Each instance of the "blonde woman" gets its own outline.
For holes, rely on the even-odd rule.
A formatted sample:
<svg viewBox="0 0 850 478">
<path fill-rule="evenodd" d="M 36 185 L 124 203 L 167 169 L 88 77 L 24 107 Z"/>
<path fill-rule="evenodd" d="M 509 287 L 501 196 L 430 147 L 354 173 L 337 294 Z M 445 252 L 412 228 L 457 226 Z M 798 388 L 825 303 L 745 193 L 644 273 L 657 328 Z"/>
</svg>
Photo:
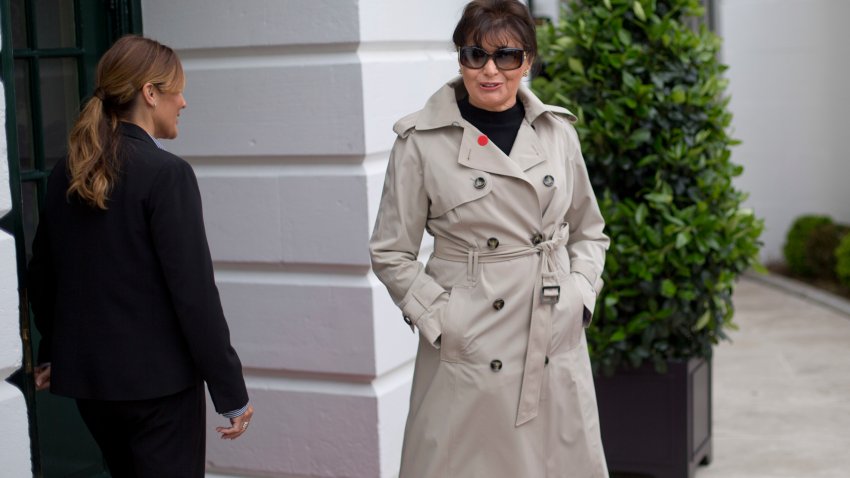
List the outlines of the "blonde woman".
<svg viewBox="0 0 850 478">
<path fill-rule="evenodd" d="M 42 333 L 36 387 L 76 399 L 81 416 L 101 449 L 113 477 L 204 477 L 205 445 L 205 402 L 203 385 L 206 381 L 216 410 L 230 419 L 230 426 L 217 428 L 223 438 L 238 438 L 247 428 L 252 415 L 239 358 L 230 343 L 229 332 L 221 307 L 204 228 L 200 195 L 193 169 L 180 158 L 161 149 L 157 139 L 175 139 L 181 110 L 186 107 L 183 91 L 185 80 L 180 60 L 171 48 L 145 37 L 129 36 L 119 39 L 105 54 L 96 68 L 96 88 L 70 133 L 67 158 L 56 166 L 49 179 L 44 207 L 34 242 L 27 283 L 37 326 Z"/>
</svg>

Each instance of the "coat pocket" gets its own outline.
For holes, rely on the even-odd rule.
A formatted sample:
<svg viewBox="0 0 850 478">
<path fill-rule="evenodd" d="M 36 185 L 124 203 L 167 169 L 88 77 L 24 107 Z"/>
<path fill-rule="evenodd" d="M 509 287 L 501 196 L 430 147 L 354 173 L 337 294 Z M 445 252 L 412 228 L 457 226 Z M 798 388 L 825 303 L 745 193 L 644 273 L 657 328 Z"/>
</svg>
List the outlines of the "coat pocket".
<svg viewBox="0 0 850 478">
<path fill-rule="evenodd" d="M 570 274 L 559 281 L 561 292 L 560 300 L 555 304 L 552 322 L 552 338 L 551 353 L 568 351 L 578 346 L 584 332 L 583 319 L 584 302 L 576 283 L 574 275 Z"/>
<path fill-rule="evenodd" d="M 451 290 L 449 300 L 442 316 L 441 326 L 442 330 L 440 352 L 441 360 L 448 362 L 460 362 L 463 349 L 465 348 L 464 337 L 465 323 L 464 305 L 469 303 L 470 294 L 471 288 L 455 286 Z"/>
</svg>

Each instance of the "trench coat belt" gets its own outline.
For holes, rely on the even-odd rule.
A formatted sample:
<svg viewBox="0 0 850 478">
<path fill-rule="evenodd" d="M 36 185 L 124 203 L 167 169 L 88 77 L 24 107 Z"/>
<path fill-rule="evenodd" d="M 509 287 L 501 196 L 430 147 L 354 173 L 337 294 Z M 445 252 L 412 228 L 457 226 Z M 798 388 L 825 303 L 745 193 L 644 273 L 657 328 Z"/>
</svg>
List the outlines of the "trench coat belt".
<svg viewBox="0 0 850 478">
<path fill-rule="evenodd" d="M 437 238 L 434 245 L 434 256 L 444 260 L 467 263 L 467 275 L 471 282 L 476 279 L 478 263 L 502 262 L 539 253 L 540 258 L 537 268 L 537 275 L 532 300 L 532 312 L 516 422 L 517 428 L 537 417 L 544 374 L 545 359 L 551 336 L 551 324 L 554 305 L 559 299 L 559 295 L 555 295 L 558 290 L 558 281 L 555 260 L 555 253 L 560 247 L 565 247 L 568 239 L 568 226 L 564 223 L 550 239 L 534 246 L 518 245 L 500 245 L 497 251 L 484 251 Z"/>
</svg>

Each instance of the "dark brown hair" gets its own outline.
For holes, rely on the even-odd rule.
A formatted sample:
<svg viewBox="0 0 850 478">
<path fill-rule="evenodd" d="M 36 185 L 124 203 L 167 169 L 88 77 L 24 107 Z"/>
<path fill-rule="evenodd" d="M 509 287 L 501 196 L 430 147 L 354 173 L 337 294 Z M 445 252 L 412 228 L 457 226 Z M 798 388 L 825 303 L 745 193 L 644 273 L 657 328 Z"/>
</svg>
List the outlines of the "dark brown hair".
<svg viewBox="0 0 850 478">
<path fill-rule="evenodd" d="M 535 24 L 526 5 L 517 0 L 473 0 L 467 4 L 453 34 L 453 42 L 457 48 L 474 45 L 481 46 L 486 39 L 490 43 L 502 46 L 507 38 L 513 38 L 521 43 L 529 56 L 537 58 L 537 46 Z"/>
<path fill-rule="evenodd" d="M 129 115 L 143 86 L 150 81 L 161 92 L 174 93 L 182 91 L 185 79 L 181 64 L 175 52 L 170 48 L 154 40 L 139 36 L 130 35 L 120 38 L 103 56 L 97 64 L 95 80 L 96 89 L 82 110 L 69 135 L 67 168 L 70 178 L 70 183 L 67 193 L 69 197 L 75 194 L 86 203 L 93 207 L 105 209 L 109 193 L 114 185 L 118 172 L 118 124 Z"/>
</svg>

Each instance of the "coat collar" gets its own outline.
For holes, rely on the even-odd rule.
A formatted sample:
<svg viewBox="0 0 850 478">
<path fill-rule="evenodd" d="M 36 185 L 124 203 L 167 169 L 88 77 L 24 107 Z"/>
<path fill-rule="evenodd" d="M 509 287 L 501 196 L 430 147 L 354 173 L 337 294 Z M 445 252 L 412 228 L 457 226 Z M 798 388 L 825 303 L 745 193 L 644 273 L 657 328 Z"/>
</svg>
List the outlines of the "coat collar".
<svg viewBox="0 0 850 478">
<path fill-rule="evenodd" d="M 399 134 L 412 127 L 419 131 L 450 127 L 458 127 L 463 128 L 462 140 L 459 148 L 457 162 L 463 166 L 500 175 L 513 177 L 530 182 L 524 171 L 546 160 L 541 142 L 532 125 L 546 112 L 555 112 L 568 115 L 568 119 L 574 121 L 575 117 L 565 109 L 544 104 L 522 84 L 518 92 L 519 99 L 523 102 L 525 117 L 520 127 L 509 158 L 492 141 L 482 145 L 479 141 L 481 132 L 463 118 L 457 105 L 457 99 L 467 95 L 461 77 L 456 77 L 435 93 L 427 102 L 423 110 L 400 121 L 396 126 L 396 130 Z"/>
<path fill-rule="evenodd" d="M 458 126 L 463 120 L 457 105 L 457 100 L 467 95 L 463 82 L 461 77 L 455 77 L 429 98 L 424 107 L 416 117 L 415 126 L 417 130 L 424 130 L 435 129 L 448 126 Z M 543 103 L 524 85 L 520 85 L 518 95 L 525 109 L 525 119 L 529 124 L 533 124 L 542 115 L 547 111 L 564 115 L 573 123 L 577 119 L 574 115 L 564 108 Z"/>
<path fill-rule="evenodd" d="M 539 138 L 526 120 L 522 122 L 509 157 L 491 141 L 483 145 L 479 141 L 482 132 L 461 118 L 459 124 L 464 130 L 458 153 L 458 163 L 466 167 L 501 175 L 509 176 L 528 181 L 525 171 L 545 160 Z"/>
<path fill-rule="evenodd" d="M 140 140 L 161 149 L 162 149 L 160 143 L 150 135 L 142 128 L 136 124 L 124 121 L 120 121 L 119 124 L 119 133 L 125 136 Z"/>
</svg>

